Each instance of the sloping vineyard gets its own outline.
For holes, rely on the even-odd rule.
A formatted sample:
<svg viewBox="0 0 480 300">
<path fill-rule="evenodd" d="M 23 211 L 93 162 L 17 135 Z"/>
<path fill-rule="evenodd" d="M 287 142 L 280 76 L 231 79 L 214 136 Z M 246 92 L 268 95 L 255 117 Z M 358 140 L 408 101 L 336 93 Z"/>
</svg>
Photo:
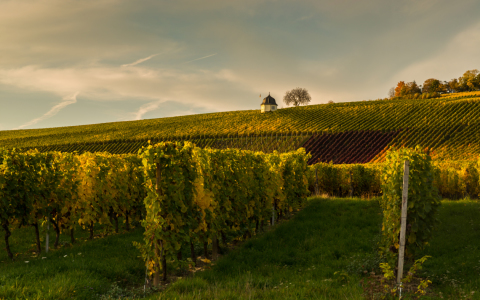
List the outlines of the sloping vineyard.
<svg viewBox="0 0 480 300">
<path fill-rule="evenodd" d="M 36 148 L 42 151 L 98 152 L 105 151 L 112 153 L 134 153 L 149 140 L 156 141 L 190 141 L 201 147 L 208 147 L 220 149 L 233 148 L 270 152 L 274 150 L 284 152 L 298 148 L 313 135 L 322 137 L 315 145 L 323 153 L 329 149 L 337 153 L 323 154 L 315 161 L 334 161 L 349 163 L 371 161 L 375 162 L 383 161 L 386 146 L 406 146 L 413 147 L 419 145 L 433 150 L 432 157 L 439 159 L 472 159 L 480 154 L 480 99 L 478 91 L 448 95 L 433 99 L 422 99 L 386 100 L 314 105 L 281 109 L 273 113 L 262 114 L 257 110 L 215 113 L 156 119 L 43 129 L 0 131 L 0 146 L 8 148 Z M 368 141 L 360 142 L 352 132 L 376 132 L 389 133 L 393 139 L 380 149 L 387 139 L 383 134 L 371 137 Z M 351 145 L 357 145 L 356 151 Z"/>
<path fill-rule="evenodd" d="M 385 133 L 377 131 L 351 131 L 333 134 L 315 134 L 302 146 L 313 156 L 309 159 L 308 164 L 314 164 L 320 162 L 332 162 L 336 164 L 366 163 L 370 161 L 387 147 L 387 146 L 400 131 L 394 131 Z"/>
</svg>

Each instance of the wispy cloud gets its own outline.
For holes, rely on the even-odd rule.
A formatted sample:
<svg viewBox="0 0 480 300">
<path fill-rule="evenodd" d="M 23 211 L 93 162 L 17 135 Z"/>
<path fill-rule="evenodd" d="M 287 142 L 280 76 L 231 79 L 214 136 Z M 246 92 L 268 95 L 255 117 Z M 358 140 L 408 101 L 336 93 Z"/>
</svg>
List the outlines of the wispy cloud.
<svg viewBox="0 0 480 300">
<path fill-rule="evenodd" d="M 61 102 L 53 107 L 46 113 L 40 117 L 32 120 L 14 129 L 21 129 L 35 124 L 39 122 L 49 118 L 55 115 L 61 110 L 67 106 L 71 104 L 73 104 L 77 102 L 77 97 L 79 93 L 80 92 L 76 92 L 75 94 L 68 96 L 64 97 Z"/>
<path fill-rule="evenodd" d="M 137 65 L 151 59 L 152 58 L 158 55 L 158 53 L 156 54 L 154 54 L 145 58 L 140 59 L 134 62 L 129 64 L 124 64 L 120 66 L 122 67 L 128 67 Z"/>
<path fill-rule="evenodd" d="M 191 104 L 201 103 L 201 107 L 205 107 L 212 110 L 225 110 L 237 107 L 237 101 L 224 101 L 224 95 L 227 91 L 237 95 L 234 91 L 249 89 L 239 82 L 236 73 L 228 69 L 222 69 L 217 71 L 207 70 L 196 70 L 189 73 L 184 73 L 178 70 L 170 68 L 160 68 L 154 69 L 146 68 L 141 65 L 134 68 L 120 68 L 116 66 L 97 65 L 81 68 L 44 68 L 40 66 L 26 66 L 14 69 L 0 69 L 0 84 L 16 87 L 31 91 L 40 91 L 53 93 L 61 97 L 69 94 L 73 91 L 79 91 L 85 99 L 90 99 L 98 101 L 112 101 L 119 100 L 140 101 L 149 100 L 149 102 L 162 101 L 172 101 Z M 131 113 L 130 117 L 136 117 L 136 113 Z M 206 97 L 210 101 L 203 101 Z M 243 98 L 238 94 L 238 99 Z M 142 114 L 139 109 L 140 118 Z"/>
<path fill-rule="evenodd" d="M 142 119 L 143 115 L 146 114 L 146 113 L 157 109 L 163 101 L 154 101 L 156 102 L 151 102 L 143 105 L 139 108 L 137 112 L 134 113 L 134 118 L 135 120 L 139 120 Z"/>
<path fill-rule="evenodd" d="M 209 55 L 199 58 L 189 61 L 188 61 L 184 63 L 189 63 L 191 62 L 200 60 L 210 57 L 217 55 L 217 53 L 216 53 Z"/>
</svg>

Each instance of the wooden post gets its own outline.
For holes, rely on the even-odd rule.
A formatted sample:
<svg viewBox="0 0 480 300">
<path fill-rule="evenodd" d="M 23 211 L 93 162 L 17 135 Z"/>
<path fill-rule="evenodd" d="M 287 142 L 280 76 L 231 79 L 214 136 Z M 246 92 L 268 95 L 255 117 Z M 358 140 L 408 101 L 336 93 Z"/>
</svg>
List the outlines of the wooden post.
<svg viewBox="0 0 480 300">
<path fill-rule="evenodd" d="M 160 283 L 160 276 L 159 272 L 160 268 L 160 264 L 158 260 L 158 256 L 161 252 L 161 255 L 159 256 L 163 256 L 163 244 L 161 245 L 161 249 L 159 249 L 158 245 L 159 241 L 156 239 L 154 239 L 155 243 L 155 254 L 157 257 L 157 259 L 155 259 L 155 270 L 153 284 L 154 286 L 158 286 Z M 160 183 L 161 177 L 161 173 L 160 164 L 156 162 L 156 191 L 157 195 L 161 195 Z"/>
<path fill-rule="evenodd" d="M 47 219 L 47 223 L 46 238 L 46 253 L 48 253 L 49 249 L 49 223 Z"/>
<path fill-rule="evenodd" d="M 403 277 L 404 258 L 405 246 L 405 240 L 407 220 L 408 196 L 408 188 L 409 166 L 409 161 L 405 159 L 404 166 L 403 186 L 402 195 L 402 200 L 401 223 L 400 235 L 399 256 L 398 267 L 397 280 L 397 284 L 400 284 Z"/>
<path fill-rule="evenodd" d="M 319 195 L 318 182 L 318 167 L 317 168 L 316 166 L 315 171 L 316 180 L 315 191 L 317 197 Z"/>
<path fill-rule="evenodd" d="M 212 242 L 212 258 L 213 260 L 217 259 L 218 255 L 218 251 L 219 247 L 218 246 L 218 241 L 216 233 L 213 237 Z"/>
<path fill-rule="evenodd" d="M 275 222 L 275 206 L 273 202 L 272 209 L 272 217 L 271 226 L 273 226 Z"/>
</svg>

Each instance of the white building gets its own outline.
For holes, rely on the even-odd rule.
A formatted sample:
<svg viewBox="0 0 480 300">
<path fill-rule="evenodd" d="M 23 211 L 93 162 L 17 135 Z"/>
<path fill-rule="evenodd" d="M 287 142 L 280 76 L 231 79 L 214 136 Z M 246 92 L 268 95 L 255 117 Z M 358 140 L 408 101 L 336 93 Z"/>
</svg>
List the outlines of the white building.
<svg viewBox="0 0 480 300">
<path fill-rule="evenodd" d="M 276 111 L 277 109 L 277 105 L 274 98 L 270 96 L 270 92 L 269 95 L 265 98 L 264 98 L 262 103 L 261 106 L 261 113 L 272 111 Z"/>
</svg>

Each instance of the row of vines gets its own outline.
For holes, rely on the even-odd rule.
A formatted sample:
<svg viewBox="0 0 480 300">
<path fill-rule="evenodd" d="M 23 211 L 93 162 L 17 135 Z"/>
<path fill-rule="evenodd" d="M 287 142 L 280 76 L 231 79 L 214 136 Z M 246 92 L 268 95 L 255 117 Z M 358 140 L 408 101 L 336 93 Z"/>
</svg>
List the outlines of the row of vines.
<svg viewBox="0 0 480 300">
<path fill-rule="evenodd" d="M 297 150 L 311 136 L 307 133 L 295 132 L 286 134 L 276 133 L 253 135 L 247 135 L 233 134 L 225 136 L 214 135 L 187 136 L 176 138 L 157 138 L 138 140 L 131 140 L 125 139 L 106 142 L 82 143 L 74 143 L 58 145 L 53 145 L 40 147 L 26 148 L 23 150 L 31 150 L 36 149 L 42 152 L 58 151 L 63 152 L 76 152 L 80 153 L 89 152 L 107 152 L 113 154 L 136 154 L 138 150 L 149 145 L 149 141 L 154 142 L 164 142 L 168 141 L 175 142 L 183 142 L 188 141 L 194 143 L 197 147 L 204 148 L 224 149 L 233 148 L 242 150 L 259 151 L 266 153 L 270 153 L 274 151 L 283 153 Z"/>
<path fill-rule="evenodd" d="M 162 143 L 145 148 L 141 155 L 145 174 L 145 184 L 148 194 L 145 200 L 146 217 L 143 223 L 145 229 L 144 244 L 136 244 L 141 250 L 150 271 L 154 276 L 154 284 L 159 282 L 159 275 L 163 270 L 163 279 L 166 280 L 166 262 L 183 263 L 179 256 L 183 247 L 188 247 L 193 251 L 193 243 L 198 242 L 206 244 L 212 243 L 214 255 L 218 252 L 218 240 L 222 239 L 224 243 L 226 235 L 249 237 L 262 228 L 267 220 L 274 224 L 276 215 L 283 215 L 298 209 L 304 205 L 308 193 L 306 175 L 308 157 L 303 149 L 285 154 L 252 152 L 233 149 L 222 150 L 194 148 L 190 142 L 179 148 L 176 143 Z M 191 257 L 186 261 L 195 262 L 195 255 L 192 251 Z"/>
<path fill-rule="evenodd" d="M 310 166 L 307 175 L 309 183 L 309 190 L 313 194 L 347 197 L 374 197 L 382 194 L 381 176 L 384 172 L 385 167 L 385 163 L 371 164 L 343 164 L 320 163 Z M 459 199 L 467 197 L 474 198 L 480 197 L 480 160 L 478 161 L 433 161 L 433 186 L 438 190 L 440 197 L 448 199 Z"/>
<path fill-rule="evenodd" d="M 302 207 L 308 194 L 306 173 L 308 156 L 303 149 L 287 153 L 266 153 L 228 149 L 201 149 L 188 142 L 164 142 L 142 148 L 137 155 L 114 155 L 106 153 L 92 153 L 74 154 L 70 153 L 9 150 L 0 149 L 0 222 L 5 234 L 6 250 L 10 259 L 14 257 L 9 244 L 12 228 L 29 227 L 35 230 L 37 251 L 41 252 L 39 226 L 46 222 L 52 224 L 56 233 L 55 247 L 61 232 L 69 230 L 73 244 L 75 223 L 90 231 L 90 239 L 94 238 L 94 224 L 104 224 L 118 232 L 118 218 L 123 217 L 127 226 L 132 219 L 140 220 L 145 229 L 145 243 L 135 245 L 140 249 L 155 283 L 159 283 L 160 273 L 166 279 L 166 262 L 175 265 L 197 262 L 193 244 L 203 244 L 205 248 L 211 243 L 214 254 L 218 252 L 220 239 L 225 244 L 225 237 L 249 238 L 267 223 L 273 224 L 277 218 Z M 191 248 L 191 258 L 181 258 L 182 247 Z"/>
<path fill-rule="evenodd" d="M 35 229 L 37 253 L 41 251 L 39 232 L 39 225 L 44 222 L 52 224 L 56 234 L 55 244 L 57 248 L 60 232 L 70 230 L 71 242 L 75 242 L 73 229 L 77 223 L 90 231 L 90 240 L 94 237 L 94 223 L 115 225 L 115 229 L 118 233 L 118 216 L 125 217 L 127 228 L 129 224 L 129 219 L 140 217 L 142 209 L 142 201 L 146 194 L 142 186 L 143 182 L 140 159 L 135 156 L 117 156 L 105 153 L 85 153 L 81 155 L 57 152 L 41 153 L 37 151 L 22 152 L 15 150 L 0 150 L 0 222 L 5 234 L 5 245 L 9 258 L 13 258 L 8 239 L 11 234 L 11 229 L 26 226 L 30 226 Z"/>
<path fill-rule="evenodd" d="M 303 146 L 312 156 L 309 160 L 308 164 L 313 164 L 319 162 L 329 162 L 346 164 L 355 163 L 365 163 L 369 162 L 375 157 L 383 151 L 399 132 L 397 131 L 388 132 L 370 131 L 352 131 L 350 132 L 344 132 L 336 134 L 314 134 Z"/>
</svg>

